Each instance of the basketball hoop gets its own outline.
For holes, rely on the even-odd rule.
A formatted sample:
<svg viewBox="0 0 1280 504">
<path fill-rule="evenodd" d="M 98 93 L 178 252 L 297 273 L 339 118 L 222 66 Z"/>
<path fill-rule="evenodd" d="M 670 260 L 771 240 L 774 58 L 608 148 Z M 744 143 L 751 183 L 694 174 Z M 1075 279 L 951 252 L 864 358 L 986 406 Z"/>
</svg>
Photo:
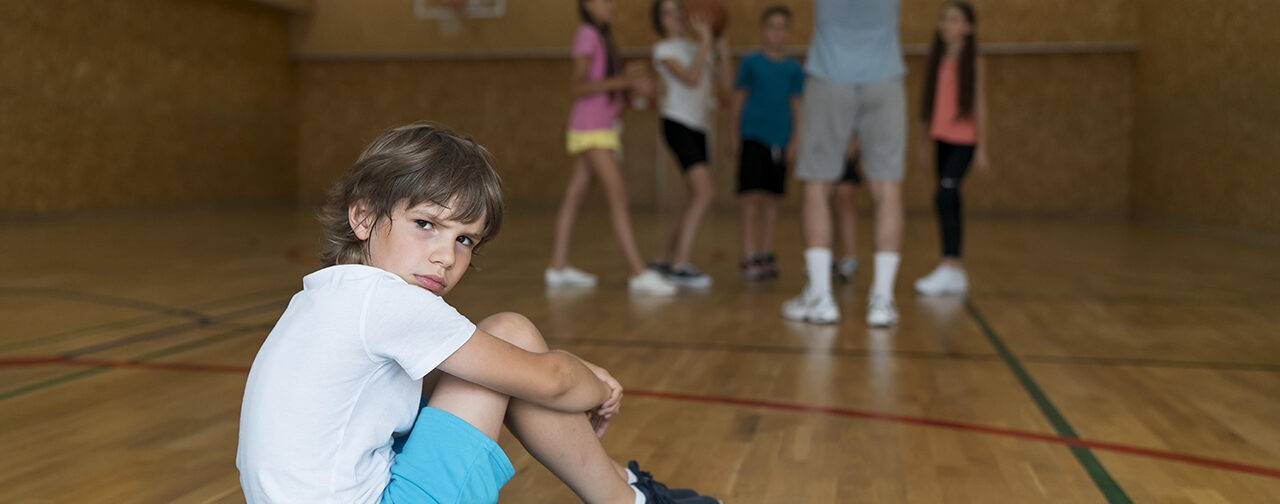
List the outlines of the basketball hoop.
<svg viewBox="0 0 1280 504">
<path fill-rule="evenodd" d="M 463 19 L 493 19 L 502 17 L 505 13 L 505 6 L 506 0 L 414 0 L 414 13 L 416 18 L 436 20 L 438 24 L 439 32 L 442 36 L 450 37 L 455 36 L 461 31 Z"/>
</svg>

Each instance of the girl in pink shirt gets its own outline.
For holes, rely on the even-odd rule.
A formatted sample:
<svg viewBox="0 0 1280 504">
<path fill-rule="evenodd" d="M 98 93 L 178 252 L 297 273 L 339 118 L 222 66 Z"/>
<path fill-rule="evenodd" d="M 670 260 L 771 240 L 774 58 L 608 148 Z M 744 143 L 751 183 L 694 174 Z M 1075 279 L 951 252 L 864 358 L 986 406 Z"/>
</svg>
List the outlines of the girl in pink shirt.
<svg viewBox="0 0 1280 504">
<path fill-rule="evenodd" d="M 616 125 L 628 93 L 651 94 L 654 86 L 651 78 L 637 66 L 625 72 L 610 33 L 610 24 L 616 12 L 615 0 L 578 0 L 579 13 L 583 23 L 578 30 L 573 43 L 574 71 L 570 90 L 575 100 L 568 123 L 567 149 L 574 160 L 574 167 L 557 216 L 551 261 L 544 275 L 547 287 L 594 287 L 597 277 L 568 265 L 569 248 L 578 210 L 585 199 L 593 178 L 598 179 L 606 193 L 614 237 L 623 252 L 629 271 L 629 289 L 635 293 L 669 296 L 676 292 L 676 286 L 655 272 L 647 270 L 636 245 L 629 214 L 627 189 L 617 158 L 621 143 Z"/>
<path fill-rule="evenodd" d="M 942 240 L 942 259 L 935 270 L 915 283 L 916 290 L 925 295 L 961 294 L 967 292 L 968 281 L 960 259 L 962 231 L 960 185 L 972 161 L 979 173 L 987 171 L 988 165 L 984 149 L 986 116 L 985 96 L 982 90 L 985 64 L 977 58 L 975 13 L 973 7 L 965 1 L 953 0 L 944 5 L 933 40 L 926 69 L 922 111 L 926 137 L 919 147 L 918 160 L 922 167 L 927 161 L 929 140 L 935 144 L 938 182 L 935 200 Z"/>
</svg>

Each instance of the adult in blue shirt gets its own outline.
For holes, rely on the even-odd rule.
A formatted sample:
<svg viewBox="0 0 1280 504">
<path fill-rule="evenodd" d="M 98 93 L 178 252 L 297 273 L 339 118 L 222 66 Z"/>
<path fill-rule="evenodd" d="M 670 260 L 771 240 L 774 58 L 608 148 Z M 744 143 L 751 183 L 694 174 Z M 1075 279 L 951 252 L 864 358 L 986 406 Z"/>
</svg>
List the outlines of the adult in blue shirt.
<svg viewBox="0 0 1280 504">
<path fill-rule="evenodd" d="M 785 318 L 816 323 L 835 323 L 841 317 L 831 289 L 832 251 L 831 193 L 843 171 L 846 149 L 852 133 L 858 135 L 862 165 L 874 199 L 876 218 L 874 277 L 868 303 L 867 323 L 872 326 L 894 325 L 898 319 L 893 293 L 903 229 L 903 205 L 901 196 L 907 123 L 903 76 L 905 72 L 898 36 L 899 0 L 815 0 L 815 24 L 805 67 L 806 78 L 796 177 L 804 184 L 803 222 L 808 283 L 802 292 L 782 305 Z"/>
</svg>

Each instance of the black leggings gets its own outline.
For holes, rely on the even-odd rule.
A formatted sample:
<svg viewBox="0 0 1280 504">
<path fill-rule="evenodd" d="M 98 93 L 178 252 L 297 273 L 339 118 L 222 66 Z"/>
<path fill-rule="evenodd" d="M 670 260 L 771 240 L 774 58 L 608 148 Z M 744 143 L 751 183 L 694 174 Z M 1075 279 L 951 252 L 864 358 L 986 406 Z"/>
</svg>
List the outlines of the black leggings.
<svg viewBox="0 0 1280 504">
<path fill-rule="evenodd" d="M 960 185 L 971 163 L 975 149 L 975 145 L 955 145 L 940 141 L 935 141 L 936 146 L 937 172 L 938 179 L 935 196 L 935 203 L 941 232 L 943 257 L 959 258 L 962 238 L 962 209 L 960 193 Z"/>
</svg>

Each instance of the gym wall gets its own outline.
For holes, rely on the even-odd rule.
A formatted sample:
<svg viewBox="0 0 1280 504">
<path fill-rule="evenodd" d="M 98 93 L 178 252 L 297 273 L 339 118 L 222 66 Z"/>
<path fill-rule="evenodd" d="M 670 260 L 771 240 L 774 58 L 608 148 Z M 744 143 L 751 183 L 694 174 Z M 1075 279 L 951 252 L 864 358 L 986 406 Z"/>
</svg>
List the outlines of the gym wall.
<svg viewBox="0 0 1280 504">
<path fill-rule="evenodd" d="M 1280 20 L 1280 3 L 1270 0 L 1224 0 L 1210 3 L 1191 0 L 1143 1 L 1142 48 L 1136 67 L 1136 110 L 1138 125 L 1134 139 L 1135 157 L 1132 174 L 1134 211 L 1140 216 L 1280 237 L 1280 92 L 1280 65 L 1276 64 L 1280 33 L 1274 28 Z"/>
<path fill-rule="evenodd" d="M 279 9 L 245 1 L 207 0 L 137 0 L 127 1 L 5 0 L 0 7 L 0 157 L 0 212 L 13 214 L 56 213 L 74 210 L 232 203 L 292 202 L 296 200 L 295 66 L 289 61 L 289 14 Z"/>
</svg>

